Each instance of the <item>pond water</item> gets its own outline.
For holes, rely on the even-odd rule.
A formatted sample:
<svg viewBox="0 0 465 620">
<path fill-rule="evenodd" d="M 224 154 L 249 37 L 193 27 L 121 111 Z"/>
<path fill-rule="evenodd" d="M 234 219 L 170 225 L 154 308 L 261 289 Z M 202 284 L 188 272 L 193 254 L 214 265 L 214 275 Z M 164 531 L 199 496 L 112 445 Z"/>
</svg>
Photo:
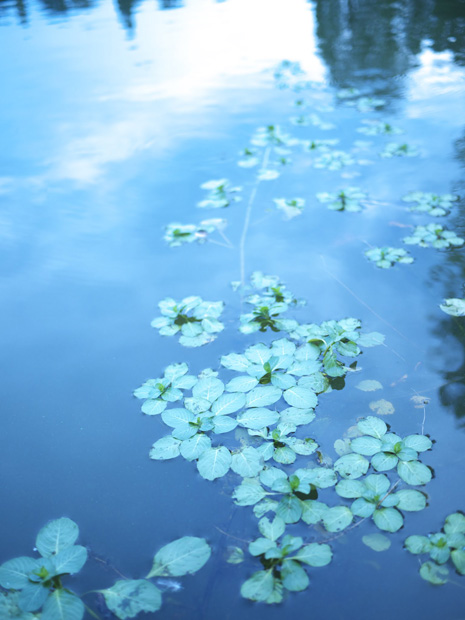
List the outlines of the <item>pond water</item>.
<svg viewBox="0 0 465 620">
<path fill-rule="evenodd" d="M 65 581 L 78 594 L 112 586 L 119 572 L 134 580 L 148 575 L 156 549 L 185 535 L 205 538 L 213 550 L 209 562 L 195 575 L 179 578 L 182 590 L 165 592 L 159 617 L 186 619 L 307 617 L 311 613 L 330 620 L 408 618 L 464 620 L 464 581 L 448 560 L 448 583 L 434 587 L 417 572 L 428 555 L 411 555 L 403 546 L 406 537 L 440 531 L 447 515 L 465 510 L 465 423 L 464 318 L 447 315 L 439 306 L 445 298 L 464 297 L 465 258 L 461 246 L 442 249 L 404 244 L 416 226 L 438 224 L 464 237 L 465 181 L 465 2 L 457 0 L 346 1 L 342 0 L 225 0 L 83 2 L 0 0 L 1 74 L 0 270 L 2 337 L 2 560 L 31 555 L 37 531 L 49 520 L 65 516 L 75 521 L 90 557 L 80 574 Z M 384 334 L 384 345 L 364 349 L 360 358 L 339 357 L 346 365 L 357 362 L 326 394 L 321 392 L 314 422 L 295 431 L 299 438 L 313 437 L 319 444 L 319 456 L 298 456 L 294 466 L 266 461 L 288 473 L 310 464 L 331 468 L 339 457 L 333 446 L 361 418 L 376 414 L 375 400 L 391 403 L 378 417 L 400 436 L 425 433 L 435 444 L 418 458 L 435 473 L 429 484 L 412 487 L 428 495 L 426 510 L 403 513 L 403 528 L 383 533 L 392 544 L 378 553 L 362 543 L 362 537 L 380 531 L 370 518 L 340 534 L 301 521 L 288 524 L 285 533 L 332 546 L 333 562 L 321 568 L 307 567 L 311 585 L 302 592 L 289 592 L 281 604 L 254 603 L 240 596 L 241 584 L 263 565 L 247 552 L 247 543 L 260 536 L 252 506 L 235 506 L 231 495 L 242 479 L 232 471 L 212 482 L 202 478 L 194 461 L 149 459 L 151 445 L 171 431 L 158 416 L 143 415 L 133 390 L 174 363 L 186 362 L 193 376 L 210 367 L 226 382 L 236 375 L 219 364 L 221 356 L 288 336 L 287 332 L 239 332 L 239 317 L 253 308 L 231 282 L 248 283 L 253 272 L 275 275 L 305 305 L 292 307 L 281 316 L 305 324 L 356 317 L 364 331 Z M 203 347 L 183 347 L 178 336 L 161 336 L 149 323 L 160 314 L 158 303 L 168 297 L 178 301 L 192 295 L 226 304 L 220 318 L 225 328 Z M 168 224 L 196 224 L 215 217 L 227 220 L 226 228 L 208 234 L 208 240 L 171 247 L 163 238 Z M 401 200 L 412 191 L 455 196 L 443 218 L 409 209 L 414 203 Z M 201 184 L 227 178 L 242 199 L 224 208 L 197 208 L 208 193 Z M 329 209 L 316 195 L 352 187 L 365 193 L 360 211 Z M 364 252 L 383 245 L 407 250 L 415 262 L 382 269 L 370 261 Z M 288 136 L 284 152 L 249 143 L 258 128 L 272 125 Z M 213 435 L 213 444 L 236 450 L 252 441 L 243 425 L 227 434 Z M 317 499 L 331 506 L 352 504 L 329 488 L 321 490 Z M 273 200 L 300 197 L 306 204 L 286 214 Z M 257 167 L 237 166 L 245 147 L 257 149 Z M 113 617 L 92 593 L 83 600 L 104 619 Z M 403 131 L 399 134 L 372 136 L 380 121 Z M 277 78 L 274 69 L 286 59 L 299 63 L 304 75 L 285 67 Z M 231 546 L 245 551 L 242 564 L 226 562 Z M 361 380 L 377 380 L 382 386 L 375 392 L 358 389 Z M 280 176 L 257 181 L 257 171 L 266 168 Z M 340 150 L 347 166 L 330 165 Z M 286 399 L 268 407 L 280 411 L 291 403 Z M 386 473 L 394 484 L 398 479 L 395 468 Z"/>
</svg>

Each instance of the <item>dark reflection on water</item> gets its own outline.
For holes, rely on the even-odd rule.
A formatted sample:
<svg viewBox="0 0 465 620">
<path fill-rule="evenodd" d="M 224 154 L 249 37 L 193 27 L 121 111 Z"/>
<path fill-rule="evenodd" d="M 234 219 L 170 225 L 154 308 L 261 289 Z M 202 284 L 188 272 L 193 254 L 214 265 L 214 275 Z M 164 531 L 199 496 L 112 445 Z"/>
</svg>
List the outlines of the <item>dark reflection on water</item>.
<svg viewBox="0 0 465 620">
<path fill-rule="evenodd" d="M 70 15 L 96 7 L 99 3 L 98 1 L 88 0 L 40 0 L 40 5 L 42 9 L 46 14 L 55 15 L 59 15 L 63 14 Z M 0 0 L 0 16 L 9 12 L 15 12 L 20 22 L 26 24 L 28 21 L 29 6 L 34 3 L 22 0 Z M 127 29 L 132 30 L 134 27 L 133 16 L 138 7 L 145 0 L 115 0 L 124 25 Z M 163 10 L 179 8 L 183 6 L 183 0 L 157 0 L 159 8 Z"/>
<path fill-rule="evenodd" d="M 370 80 L 370 84 L 381 94 L 387 86 L 395 91 L 399 89 L 397 78 L 406 74 L 415 63 L 415 57 L 421 50 L 422 42 L 426 39 L 432 39 L 432 48 L 436 51 L 451 50 L 454 55 L 454 61 L 458 64 L 465 65 L 465 0 L 444 0 L 384 0 L 376 3 L 376 10 L 372 0 L 314 0 L 318 24 L 317 31 L 321 53 L 330 70 L 332 80 L 339 86 L 356 86 Z M 385 82 L 396 77 L 389 85 Z"/>
</svg>

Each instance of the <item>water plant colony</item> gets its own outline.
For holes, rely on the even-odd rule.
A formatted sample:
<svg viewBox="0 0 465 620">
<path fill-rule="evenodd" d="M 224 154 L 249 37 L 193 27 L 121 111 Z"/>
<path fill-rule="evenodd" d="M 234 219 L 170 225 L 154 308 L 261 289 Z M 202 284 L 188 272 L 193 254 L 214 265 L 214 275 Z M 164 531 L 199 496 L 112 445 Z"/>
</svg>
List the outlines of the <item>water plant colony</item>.
<svg viewBox="0 0 465 620">
<path fill-rule="evenodd" d="M 359 142 L 350 153 L 339 149 L 337 139 L 303 140 L 288 134 L 276 125 L 258 127 L 237 163 L 255 176 L 248 196 L 226 179 L 209 180 L 202 185 L 206 197 L 196 206 L 203 210 L 225 210 L 245 203 L 243 228 L 239 244 L 240 280 L 232 283 L 248 310 L 239 317 L 239 332 L 256 335 L 256 342 L 239 352 L 222 355 L 219 370 L 208 368 L 193 376 L 185 362 L 171 363 L 158 378 L 150 379 L 134 391 L 146 416 L 159 416 L 169 431 L 152 445 L 149 458 L 159 462 L 181 457 L 192 464 L 205 480 L 213 481 L 229 474 L 238 480 L 232 495 L 235 504 L 253 512 L 257 522 L 256 537 L 243 546 L 229 547 L 229 564 L 244 562 L 247 553 L 254 557 L 257 566 L 240 588 L 243 598 L 278 605 L 288 594 L 309 588 L 308 571 L 327 565 L 333 560 L 330 541 L 371 520 L 380 532 L 363 536 L 363 543 L 380 552 L 392 545 L 388 535 L 399 530 L 410 513 L 423 510 L 427 505 L 426 486 L 433 476 L 430 467 L 423 462 L 434 443 L 425 433 L 401 436 L 378 416 L 393 412 L 392 404 L 382 398 L 369 404 L 373 414 L 359 419 L 333 446 L 338 456 L 334 462 L 312 436 L 311 423 L 315 419 L 319 396 L 333 391 L 344 378 L 357 372 L 357 359 L 363 349 L 384 344 L 384 336 L 376 332 L 366 333 L 357 318 L 335 318 L 318 324 L 301 322 L 291 317 L 304 305 L 277 276 L 255 271 L 246 281 L 245 246 L 253 205 L 261 183 L 271 182 L 292 165 L 292 154 L 303 149 L 314 168 L 337 170 L 362 162 L 356 156 L 365 143 Z M 25 620 L 81 620 L 86 608 L 93 617 L 100 617 L 66 586 L 66 577 L 83 569 L 89 552 L 77 543 L 78 525 L 64 516 L 43 526 L 35 541 L 39 557 L 17 557 L 0 566 L 0 616 Z M 208 560 L 212 552 L 205 539 L 186 536 L 159 549 L 144 579 L 118 579 L 112 587 L 94 592 L 119 619 L 133 618 L 140 612 L 156 612 L 162 605 L 163 579 L 196 573 Z M 152 325 L 162 336 L 179 338 L 180 345 L 198 348 L 212 342 L 225 327 L 221 320 L 224 303 L 190 296 L 181 300 L 163 299 Z M 408 552 L 422 556 L 420 576 L 436 586 L 447 582 L 450 569 L 465 575 L 465 517 L 459 510 L 446 516 L 438 531 L 410 536 L 403 543 Z M 311 110 L 304 95 L 322 87 L 307 80 L 298 63 L 285 61 L 273 72 L 278 87 L 296 94 L 295 113 L 290 120 L 295 127 L 314 126 L 330 131 L 335 126 Z M 225 232 L 227 221 L 223 218 L 208 218 L 197 223 L 167 223 L 164 238 L 171 247 L 208 242 L 235 248 Z M 397 139 L 402 130 L 379 118 L 363 118 L 358 131 L 366 136 L 390 140 L 378 151 L 381 158 L 418 156 L 417 148 Z M 462 246 L 465 240 L 432 219 L 402 239 L 404 244 L 438 249 Z M 372 200 L 362 187 L 349 186 L 317 194 L 315 198 L 333 211 L 359 213 Z M 446 218 L 458 196 L 427 193 L 419 189 L 401 198 L 414 210 L 430 218 Z M 365 250 L 366 259 L 383 270 L 414 261 L 406 248 L 377 245 Z M 366 114 L 378 115 L 385 102 L 349 87 L 336 93 L 337 100 Z M 287 220 L 300 216 L 307 205 L 302 197 L 276 197 L 273 205 Z M 465 315 L 465 299 L 448 298 L 439 305 L 443 311 L 457 318 Z M 356 387 L 369 393 L 383 387 L 377 380 L 362 380 Z M 294 524 L 308 525 L 308 537 L 293 534 Z M 275 338 L 261 343 L 266 331 Z"/>
</svg>

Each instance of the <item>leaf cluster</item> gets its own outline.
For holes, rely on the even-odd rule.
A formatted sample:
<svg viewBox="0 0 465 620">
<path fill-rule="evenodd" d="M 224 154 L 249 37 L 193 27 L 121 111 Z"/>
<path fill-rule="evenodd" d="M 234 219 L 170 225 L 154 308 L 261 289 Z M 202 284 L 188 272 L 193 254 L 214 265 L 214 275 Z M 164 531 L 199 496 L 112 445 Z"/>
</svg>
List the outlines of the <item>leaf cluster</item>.
<svg viewBox="0 0 465 620">
<path fill-rule="evenodd" d="M 452 207 L 452 203 L 458 200 L 458 196 L 450 194 L 443 194 L 441 195 L 428 192 L 413 191 L 409 193 L 402 198 L 403 202 L 414 203 L 409 210 L 428 214 L 434 216 L 443 216 L 447 215 L 448 211 Z"/>
<path fill-rule="evenodd" d="M 383 247 L 376 247 L 369 250 L 365 251 L 365 256 L 379 267 L 384 269 L 392 267 L 396 263 L 411 264 L 414 260 L 405 249 L 397 248 L 386 246 Z"/>
<path fill-rule="evenodd" d="M 391 142 L 386 145 L 384 149 L 380 154 L 382 158 L 405 157 L 414 157 L 419 155 L 419 152 L 417 148 L 413 146 L 406 143 L 401 143 Z"/>
<path fill-rule="evenodd" d="M 197 296 L 192 296 L 183 299 L 180 303 L 170 298 L 163 299 L 158 305 L 162 316 L 156 318 L 151 322 L 151 326 L 159 330 L 160 335 L 171 336 L 180 333 L 179 341 L 183 346 L 192 347 L 199 347 L 216 339 L 216 334 L 224 329 L 224 325 L 218 319 L 224 309 L 224 303 L 220 301 L 216 302 L 205 301 Z"/>
<path fill-rule="evenodd" d="M 226 225 L 226 220 L 222 219 L 209 219 L 201 221 L 199 225 L 173 223 L 166 225 L 164 238 L 171 247 L 177 247 L 186 244 L 196 242 L 201 244 L 207 241 L 210 234 L 217 230 L 223 230 Z"/>
<path fill-rule="evenodd" d="M 436 533 L 432 533 L 427 536 L 417 535 L 409 536 L 404 543 L 407 550 L 414 555 L 429 554 L 431 560 L 422 564 L 420 568 L 420 573 L 423 579 L 429 581 L 435 585 L 442 585 L 447 581 L 443 577 L 448 571 L 438 571 L 438 566 L 442 566 L 451 560 L 457 572 L 461 575 L 465 575 L 465 517 L 460 511 L 447 516 L 441 531 Z"/>
<path fill-rule="evenodd" d="M 75 544 L 79 534 L 78 524 L 64 517 L 50 522 L 40 530 L 36 540 L 36 546 L 41 558 L 20 557 L 7 561 L 0 566 L 0 586 L 8 592 L 0 592 L 0 618 L 17 618 L 21 620 L 34 620 L 40 610 L 40 620 L 81 620 L 84 615 L 85 607 L 79 595 L 70 590 L 62 584 L 62 578 L 79 572 L 87 561 L 87 548 Z M 112 587 L 96 591 L 103 595 L 107 607 L 121 620 L 134 617 L 141 612 L 154 612 L 159 610 L 162 604 L 162 592 L 148 579 L 165 576 L 181 576 L 197 572 L 208 561 L 212 550 L 203 538 L 184 537 L 164 546 L 155 554 L 152 568 L 145 579 L 132 580 L 128 579 L 119 580 Z"/>
<path fill-rule="evenodd" d="M 408 236 L 403 239 L 404 243 L 414 245 L 418 245 L 421 247 L 426 247 L 431 246 L 437 249 L 442 249 L 452 247 L 458 247 L 464 244 L 464 239 L 457 236 L 455 232 L 444 229 L 440 224 L 431 223 L 425 226 L 416 226 L 412 235 Z"/>
<path fill-rule="evenodd" d="M 211 180 L 206 182 L 201 185 L 202 189 L 208 190 L 207 198 L 197 203 L 198 208 L 224 208 L 229 206 L 234 202 L 240 201 L 242 197 L 235 195 L 242 190 L 242 187 L 232 187 L 227 179 L 221 179 L 217 180 Z"/>
<path fill-rule="evenodd" d="M 264 569 L 256 572 L 241 586 L 241 595 L 253 601 L 263 601 L 269 604 L 280 603 L 286 591 L 304 591 L 309 585 L 309 578 L 302 565 L 314 567 L 321 567 L 330 563 L 332 558 L 331 548 L 326 544 L 311 543 L 304 545 L 303 538 L 285 535 L 286 524 L 278 515 L 271 521 L 265 517 L 259 520 L 258 526 L 262 537 L 258 538 L 249 544 L 249 552 L 254 556 L 259 558 Z"/>
<path fill-rule="evenodd" d="M 367 194 L 357 187 L 349 187 L 330 193 L 326 192 L 318 193 L 316 196 L 319 201 L 326 204 L 330 210 L 357 212 L 362 210 L 361 202 L 367 199 Z"/>
</svg>

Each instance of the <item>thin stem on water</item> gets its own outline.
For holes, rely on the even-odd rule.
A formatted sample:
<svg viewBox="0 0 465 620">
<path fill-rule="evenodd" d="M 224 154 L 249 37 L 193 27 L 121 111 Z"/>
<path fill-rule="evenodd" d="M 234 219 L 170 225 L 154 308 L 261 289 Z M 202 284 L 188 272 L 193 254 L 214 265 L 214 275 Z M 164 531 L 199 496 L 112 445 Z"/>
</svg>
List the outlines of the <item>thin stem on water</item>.
<svg viewBox="0 0 465 620">
<path fill-rule="evenodd" d="M 240 276 L 241 286 L 245 287 L 245 243 L 250 222 L 250 219 L 253 203 L 255 199 L 260 182 L 260 178 L 257 176 L 256 180 L 251 192 L 247 206 L 243 229 L 242 231 L 239 248 L 240 254 Z M 268 162 L 269 155 L 272 147 L 267 147 L 265 151 L 260 169 L 265 169 Z"/>
</svg>

